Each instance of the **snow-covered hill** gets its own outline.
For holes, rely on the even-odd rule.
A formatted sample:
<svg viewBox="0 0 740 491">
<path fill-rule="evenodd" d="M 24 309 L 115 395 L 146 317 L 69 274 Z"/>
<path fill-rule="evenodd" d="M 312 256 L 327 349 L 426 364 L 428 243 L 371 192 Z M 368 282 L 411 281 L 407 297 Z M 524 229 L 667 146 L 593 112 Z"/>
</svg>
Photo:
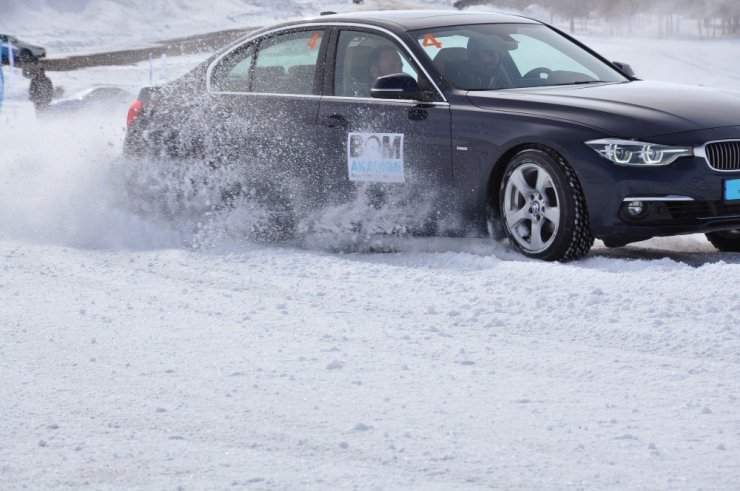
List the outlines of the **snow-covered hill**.
<svg viewBox="0 0 740 491">
<path fill-rule="evenodd" d="M 62 2 L 55 0 L 3 0 L 0 10 L 0 32 L 14 33 L 19 37 L 46 46 L 50 56 L 74 53 L 93 52 L 142 46 L 152 42 L 220 30 L 260 26 L 290 17 L 314 16 L 326 10 L 343 11 L 364 8 L 440 7 L 449 8 L 451 2 L 444 0 L 369 0 L 362 5 L 355 5 L 349 0 L 221 0 L 199 1 L 167 0 L 75 0 Z"/>
</svg>

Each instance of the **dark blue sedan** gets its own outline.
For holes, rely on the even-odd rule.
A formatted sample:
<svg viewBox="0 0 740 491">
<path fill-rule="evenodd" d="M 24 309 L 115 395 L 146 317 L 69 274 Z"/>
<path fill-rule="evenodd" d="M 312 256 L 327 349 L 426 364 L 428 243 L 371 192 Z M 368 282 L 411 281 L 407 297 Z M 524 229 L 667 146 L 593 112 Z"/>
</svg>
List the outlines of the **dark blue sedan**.
<svg viewBox="0 0 740 491">
<path fill-rule="evenodd" d="M 328 15 L 268 27 L 250 34 L 207 60 L 181 79 L 160 87 L 143 89 L 129 112 L 125 149 L 128 154 L 206 159 L 214 165 L 251 166 L 274 183 L 259 190 L 296 214 L 354 199 L 360 193 L 372 193 L 374 206 L 383 206 L 383 199 L 399 188 L 414 197 L 403 206 L 430 208 L 423 233 L 504 237 L 524 255 L 545 260 L 570 260 L 586 255 L 596 237 L 613 247 L 657 236 L 703 232 L 719 250 L 740 252 L 740 93 L 638 80 L 627 65 L 610 62 L 561 31 L 531 19 L 507 15 L 442 11 L 386 11 Z M 284 193 L 281 182 L 301 182 L 304 191 Z"/>
</svg>

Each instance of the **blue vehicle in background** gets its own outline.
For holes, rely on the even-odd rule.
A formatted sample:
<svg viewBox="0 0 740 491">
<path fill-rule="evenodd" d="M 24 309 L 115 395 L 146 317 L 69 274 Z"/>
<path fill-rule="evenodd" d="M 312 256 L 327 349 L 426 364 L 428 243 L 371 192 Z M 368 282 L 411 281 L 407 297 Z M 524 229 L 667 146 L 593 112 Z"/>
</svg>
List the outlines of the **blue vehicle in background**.
<svg viewBox="0 0 740 491">
<path fill-rule="evenodd" d="M 4 42 L 0 42 L 0 55 L 1 61 L 3 65 L 8 65 L 10 61 L 9 46 Z M 19 60 L 19 50 L 13 45 L 13 56 L 15 60 Z"/>
<path fill-rule="evenodd" d="M 13 51 L 13 56 L 16 61 L 20 61 L 24 63 L 33 63 L 46 56 L 46 52 L 45 48 L 22 41 L 12 35 L 0 34 L 0 56 L 3 64 L 9 64 L 10 56 L 8 45 L 12 45 Z"/>
</svg>

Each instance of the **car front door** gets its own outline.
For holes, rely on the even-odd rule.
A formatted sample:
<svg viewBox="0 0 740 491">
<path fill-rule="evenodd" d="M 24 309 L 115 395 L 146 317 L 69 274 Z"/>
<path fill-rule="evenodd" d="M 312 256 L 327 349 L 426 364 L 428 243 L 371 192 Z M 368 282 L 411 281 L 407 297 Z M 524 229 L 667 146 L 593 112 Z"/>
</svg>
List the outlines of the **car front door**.
<svg viewBox="0 0 740 491">
<path fill-rule="evenodd" d="M 452 177 L 451 157 L 450 108 L 437 89 L 431 84 L 415 59 L 387 32 L 342 27 L 335 29 L 332 36 L 327 73 L 318 118 L 319 140 L 322 144 L 323 157 L 320 163 L 324 195 L 332 204 L 368 198 L 374 207 L 382 206 L 385 200 L 420 211 L 446 204 Z M 428 102 L 379 99 L 370 97 L 370 90 L 377 77 L 400 72 L 408 74 L 415 78 L 422 89 L 427 89 L 432 96 Z"/>
</svg>

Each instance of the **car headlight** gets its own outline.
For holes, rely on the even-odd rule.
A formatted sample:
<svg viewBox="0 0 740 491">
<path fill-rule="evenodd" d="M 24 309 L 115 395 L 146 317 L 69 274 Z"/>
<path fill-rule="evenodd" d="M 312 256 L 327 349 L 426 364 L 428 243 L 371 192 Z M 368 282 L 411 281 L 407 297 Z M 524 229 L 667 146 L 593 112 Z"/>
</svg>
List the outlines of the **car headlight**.
<svg viewBox="0 0 740 491">
<path fill-rule="evenodd" d="M 614 139 L 601 139 L 584 142 L 607 160 L 619 165 L 632 166 L 661 166 L 670 164 L 680 157 L 693 156 L 693 147 L 680 147 L 628 140 Z"/>
</svg>

